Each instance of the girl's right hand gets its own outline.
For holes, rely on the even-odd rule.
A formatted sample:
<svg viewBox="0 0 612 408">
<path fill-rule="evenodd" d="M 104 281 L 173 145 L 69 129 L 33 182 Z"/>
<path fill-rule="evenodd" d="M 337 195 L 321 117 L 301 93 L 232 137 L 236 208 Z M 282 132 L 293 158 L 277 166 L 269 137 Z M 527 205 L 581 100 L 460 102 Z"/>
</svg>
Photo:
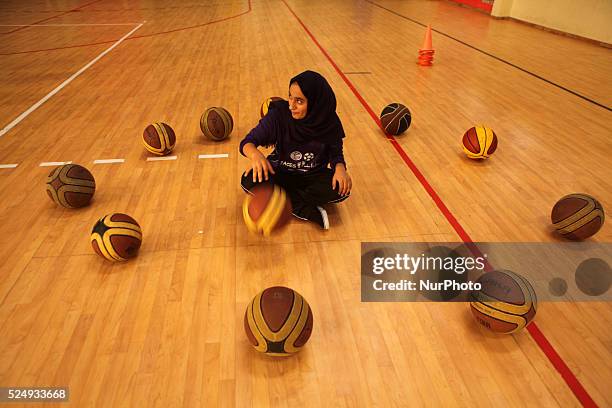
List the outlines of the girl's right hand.
<svg viewBox="0 0 612 408">
<path fill-rule="evenodd" d="M 257 153 L 253 154 L 251 159 L 253 178 L 253 182 L 256 182 L 268 181 L 269 177 L 269 173 L 275 174 L 274 170 L 271 164 L 267 159 L 261 152 L 257 151 Z"/>
</svg>

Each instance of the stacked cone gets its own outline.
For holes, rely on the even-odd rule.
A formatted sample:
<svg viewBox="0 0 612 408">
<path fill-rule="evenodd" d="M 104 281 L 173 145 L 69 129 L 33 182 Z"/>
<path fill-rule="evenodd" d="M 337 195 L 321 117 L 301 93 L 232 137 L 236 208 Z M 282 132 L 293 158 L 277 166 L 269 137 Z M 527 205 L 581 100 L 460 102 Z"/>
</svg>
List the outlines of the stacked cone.
<svg viewBox="0 0 612 408">
<path fill-rule="evenodd" d="M 419 51 L 418 61 L 417 64 L 423 66 L 431 66 L 433 63 L 433 58 L 435 51 L 432 47 L 432 41 L 431 26 L 428 24 L 425 36 L 423 47 Z"/>
</svg>

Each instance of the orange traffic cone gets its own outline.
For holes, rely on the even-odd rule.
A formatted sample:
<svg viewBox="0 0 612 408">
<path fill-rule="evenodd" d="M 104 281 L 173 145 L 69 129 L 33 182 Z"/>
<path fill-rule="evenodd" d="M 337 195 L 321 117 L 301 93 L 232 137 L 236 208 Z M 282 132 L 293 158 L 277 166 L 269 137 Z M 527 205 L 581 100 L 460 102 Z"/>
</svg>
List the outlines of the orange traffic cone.
<svg viewBox="0 0 612 408">
<path fill-rule="evenodd" d="M 423 46 L 419 51 L 418 62 L 417 60 L 418 65 L 425 66 L 431 66 L 433 62 L 433 58 L 435 51 L 432 46 L 432 41 L 431 26 L 428 24 L 427 28 L 424 41 Z"/>
</svg>

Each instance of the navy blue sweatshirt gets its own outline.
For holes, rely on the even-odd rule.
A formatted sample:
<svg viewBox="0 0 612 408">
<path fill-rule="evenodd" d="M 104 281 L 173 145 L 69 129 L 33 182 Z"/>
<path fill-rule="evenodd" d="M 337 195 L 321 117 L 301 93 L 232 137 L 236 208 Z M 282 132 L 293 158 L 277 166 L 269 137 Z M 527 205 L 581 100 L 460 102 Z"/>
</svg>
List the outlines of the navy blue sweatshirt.
<svg viewBox="0 0 612 408">
<path fill-rule="evenodd" d="M 310 140 L 300 143 L 291 139 L 291 134 L 287 126 L 280 118 L 280 113 L 278 109 L 271 109 L 259 122 L 257 126 L 250 131 L 240 143 L 239 151 L 244 156 L 243 147 L 248 143 L 252 143 L 256 146 L 274 146 L 274 151 L 267 157 L 275 171 L 282 171 L 286 173 L 301 174 L 316 172 L 330 165 L 333 171 L 337 163 L 342 163 L 346 166 L 343 154 L 343 145 L 341 137 L 335 144 L 328 144 L 315 140 Z"/>
</svg>

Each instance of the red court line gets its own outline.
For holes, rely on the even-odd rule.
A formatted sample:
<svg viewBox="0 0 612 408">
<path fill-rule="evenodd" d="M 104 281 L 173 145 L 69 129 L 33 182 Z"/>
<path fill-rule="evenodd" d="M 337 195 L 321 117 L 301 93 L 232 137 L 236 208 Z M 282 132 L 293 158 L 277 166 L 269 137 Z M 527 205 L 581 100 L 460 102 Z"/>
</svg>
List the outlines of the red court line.
<svg viewBox="0 0 612 408">
<path fill-rule="evenodd" d="M 535 322 L 533 322 L 527 326 L 528 331 L 536 343 L 562 377 L 570 389 L 583 406 L 588 407 L 597 407 L 596 403 L 584 388 L 564 361 L 539 329 Z M 464 243 L 472 244 L 473 240 L 453 215 L 433 188 L 426 179 L 401 146 L 393 136 L 387 135 L 387 138 L 391 143 L 400 156 L 411 170 L 433 200 L 439 209 L 460 237 Z M 311 32 L 286 2 L 287 1 L 281 0 L 304 29 L 308 35 L 328 60 L 376 123 L 383 130 L 379 119 L 372 109 L 360 94 L 352 83 L 342 72 L 334 61 L 317 40 Z"/>
<path fill-rule="evenodd" d="M 78 10 L 85 7 L 103 0 L 95 0 L 93 1 L 85 4 L 73 9 L 64 12 L 57 15 L 53 16 L 31 23 L 33 25 L 41 23 L 61 16 Z M 11 31 L 0 33 L 1 34 L 10 34 L 30 27 L 23 26 L 25 27 L 20 27 L 15 29 Z"/>
<path fill-rule="evenodd" d="M 208 22 L 191 26 L 166 31 L 130 37 L 126 41 L 143 38 L 151 37 L 159 35 L 166 34 L 198 28 L 236 18 L 250 13 L 252 10 L 251 0 L 248 0 L 248 9 L 245 11 L 236 15 L 231 16 Z M 80 44 L 76 45 L 43 49 L 23 51 L 4 53 L 0 53 L 0 56 L 16 55 L 21 54 L 27 54 L 39 52 L 61 50 L 99 45 L 112 43 L 117 41 L 117 39 L 93 43 Z"/>
</svg>

